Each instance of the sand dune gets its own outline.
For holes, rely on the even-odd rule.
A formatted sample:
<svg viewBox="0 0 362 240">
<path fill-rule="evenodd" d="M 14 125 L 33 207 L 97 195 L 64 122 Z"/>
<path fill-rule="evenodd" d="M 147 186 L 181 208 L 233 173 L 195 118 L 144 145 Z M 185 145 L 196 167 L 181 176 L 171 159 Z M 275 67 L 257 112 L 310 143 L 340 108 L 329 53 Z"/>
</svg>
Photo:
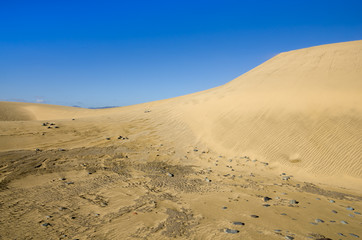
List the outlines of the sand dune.
<svg viewBox="0 0 362 240">
<path fill-rule="evenodd" d="M 194 239 L 304 239 L 308 238 L 317 239 L 361 236 L 362 182 L 362 40 L 319 46 L 282 53 L 226 84 L 216 88 L 180 97 L 126 107 L 94 110 L 42 104 L 0 102 L 0 209 L 4 217 L 0 217 L 0 239 L 54 238 L 67 239 L 167 239 L 171 238 Z M 242 221 L 245 225 L 234 225 L 234 221 Z M 237 230 L 236 234 L 228 233 L 226 229 Z M 271 198 L 265 202 L 265 195 Z"/>
</svg>

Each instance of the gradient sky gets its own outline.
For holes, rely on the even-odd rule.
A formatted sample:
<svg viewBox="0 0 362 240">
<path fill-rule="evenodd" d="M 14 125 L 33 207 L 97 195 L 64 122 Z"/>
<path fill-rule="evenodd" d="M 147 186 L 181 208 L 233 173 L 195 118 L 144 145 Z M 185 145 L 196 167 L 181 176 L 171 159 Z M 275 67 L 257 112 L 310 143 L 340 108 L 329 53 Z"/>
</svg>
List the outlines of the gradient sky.
<svg viewBox="0 0 362 240">
<path fill-rule="evenodd" d="M 304 0 L 264 1 L 246 0 L 230 1 L 167 0 L 92 1 L 60 0 L 35 1 L 0 0 L 0 101 L 12 101 L 35 102 L 73 106 L 91 107 L 102 106 L 123 106 L 174 97 L 212 88 L 228 82 L 281 52 L 317 45 L 362 39 L 362 1 L 334 1 Z"/>
</svg>

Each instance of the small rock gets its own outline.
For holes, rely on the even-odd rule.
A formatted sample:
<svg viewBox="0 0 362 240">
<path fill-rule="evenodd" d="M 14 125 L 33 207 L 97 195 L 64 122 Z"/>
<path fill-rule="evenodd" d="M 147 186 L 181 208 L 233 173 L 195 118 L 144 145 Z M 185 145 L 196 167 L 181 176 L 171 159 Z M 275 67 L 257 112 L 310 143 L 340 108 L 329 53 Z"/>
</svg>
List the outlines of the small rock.
<svg viewBox="0 0 362 240">
<path fill-rule="evenodd" d="M 74 184 L 74 182 L 66 182 L 67 186 L 68 185 Z"/>
<path fill-rule="evenodd" d="M 286 175 L 286 173 L 282 173 L 281 175 Z"/>
<path fill-rule="evenodd" d="M 275 229 L 274 232 L 279 233 L 281 233 L 283 231 L 279 229 Z"/>
<path fill-rule="evenodd" d="M 107 137 L 106 140 L 111 140 L 111 138 Z"/>
<path fill-rule="evenodd" d="M 325 222 L 321 219 L 315 219 L 315 222 L 318 223 L 323 223 Z"/>
<path fill-rule="evenodd" d="M 345 237 L 347 236 L 342 233 L 338 233 L 338 235 Z"/>
<path fill-rule="evenodd" d="M 335 201 L 333 200 L 329 200 L 330 203 L 335 203 Z"/>
<path fill-rule="evenodd" d="M 322 200 L 320 198 L 316 198 L 316 200 Z"/>
<path fill-rule="evenodd" d="M 285 239 L 289 240 L 293 240 L 295 238 L 291 236 L 285 236 Z"/>
<path fill-rule="evenodd" d="M 235 230 L 227 228 L 226 230 L 225 228 L 225 232 L 228 233 L 234 234 L 239 233 L 239 230 Z"/>
<path fill-rule="evenodd" d="M 341 221 L 342 224 L 347 224 L 349 223 L 345 221 Z"/>
<path fill-rule="evenodd" d="M 172 177 L 174 177 L 174 174 L 170 173 L 167 173 L 167 176 Z"/>
<path fill-rule="evenodd" d="M 225 206 L 223 207 L 221 208 L 223 209 L 227 209 L 227 207 Z"/>
<path fill-rule="evenodd" d="M 272 198 L 268 197 L 263 197 L 263 201 L 265 202 L 269 202 L 267 201 L 272 200 Z"/>
<path fill-rule="evenodd" d="M 293 204 L 298 204 L 299 202 L 295 200 L 290 200 L 290 202 L 288 203 Z"/>
<path fill-rule="evenodd" d="M 286 181 L 290 179 L 290 176 L 284 176 L 283 175 L 282 180 L 284 180 Z"/>
<path fill-rule="evenodd" d="M 310 224 L 315 225 L 316 225 L 318 224 L 314 222 L 310 222 Z"/>
<path fill-rule="evenodd" d="M 347 207 L 346 209 L 352 211 L 355 209 L 351 207 Z"/>
<path fill-rule="evenodd" d="M 47 227 L 52 225 L 49 223 L 43 223 L 42 226 Z"/>
<path fill-rule="evenodd" d="M 207 182 L 211 182 L 211 180 L 206 177 L 205 180 Z"/>
<path fill-rule="evenodd" d="M 359 238 L 359 236 L 355 234 L 351 233 L 349 233 L 350 235 L 354 237 Z"/>
<path fill-rule="evenodd" d="M 333 213 L 338 213 L 336 210 L 332 210 Z"/>
<path fill-rule="evenodd" d="M 268 204 L 263 204 L 264 207 L 270 207 L 270 205 Z"/>
<path fill-rule="evenodd" d="M 284 213 L 279 214 L 285 216 L 288 214 Z"/>
<path fill-rule="evenodd" d="M 354 217 L 354 215 L 352 214 L 347 215 L 350 217 Z"/>
<path fill-rule="evenodd" d="M 241 222 L 233 222 L 233 225 L 245 225 L 245 223 Z"/>
<path fill-rule="evenodd" d="M 362 214 L 359 212 L 354 212 L 355 214 L 360 215 Z"/>
<path fill-rule="evenodd" d="M 251 215 L 252 218 L 259 218 L 259 216 L 257 215 Z"/>
</svg>

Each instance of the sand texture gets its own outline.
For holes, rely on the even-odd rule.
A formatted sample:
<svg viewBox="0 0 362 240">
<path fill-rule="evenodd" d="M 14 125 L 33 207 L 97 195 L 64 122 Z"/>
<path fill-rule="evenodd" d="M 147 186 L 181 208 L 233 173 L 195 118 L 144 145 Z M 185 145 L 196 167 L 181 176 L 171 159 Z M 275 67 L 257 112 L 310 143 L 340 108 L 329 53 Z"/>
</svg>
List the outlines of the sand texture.
<svg viewBox="0 0 362 240">
<path fill-rule="evenodd" d="M 180 97 L 126 107 L 96 110 L 32 103 L 0 102 L 0 239 L 268 239 L 357 239 L 362 237 L 362 40 L 319 46 L 282 53 L 223 86 Z"/>
</svg>

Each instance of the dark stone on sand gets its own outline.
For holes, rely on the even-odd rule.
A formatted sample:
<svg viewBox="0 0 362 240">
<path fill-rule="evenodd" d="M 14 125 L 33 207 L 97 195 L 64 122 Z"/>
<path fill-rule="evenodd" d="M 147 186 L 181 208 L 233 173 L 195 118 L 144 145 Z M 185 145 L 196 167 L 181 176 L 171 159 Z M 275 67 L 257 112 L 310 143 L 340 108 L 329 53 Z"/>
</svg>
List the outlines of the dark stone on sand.
<svg viewBox="0 0 362 240">
<path fill-rule="evenodd" d="M 259 218 L 259 216 L 257 215 L 251 215 L 252 218 Z"/>
<path fill-rule="evenodd" d="M 223 209 L 227 209 L 227 207 L 225 206 L 223 207 L 221 208 Z"/>
<path fill-rule="evenodd" d="M 170 173 L 167 173 L 167 176 L 172 177 L 174 177 L 174 174 Z"/>
<path fill-rule="evenodd" d="M 285 236 L 285 239 L 289 240 L 293 240 L 295 238 L 291 236 Z"/>
<path fill-rule="evenodd" d="M 355 209 L 352 207 L 348 207 L 345 209 L 352 211 Z"/>
<path fill-rule="evenodd" d="M 296 200 L 290 200 L 290 202 L 288 203 L 292 204 L 296 204 L 300 203 Z"/>
<path fill-rule="evenodd" d="M 354 217 L 354 215 L 352 214 L 347 215 L 350 217 Z"/>
<path fill-rule="evenodd" d="M 284 215 L 284 216 L 288 214 L 284 213 L 281 213 L 280 215 Z"/>
<path fill-rule="evenodd" d="M 279 233 L 281 233 L 283 231 L 279 229 L 275 229 L 274 232 Z"/>
<path fill-rule="evenodd" d="M 245 223 L 241 222 L 233 222 L 233 225 L 245 225 Z"/>
<path fill-rule="evenodd" d="M 341 221 L 342 224 L 347 224 L 349 223 L 345 221 Z"/>
<path fill-rule="evenodd" d="M 324 223 L 324 220 L 320 219 L 315 219 L 315 222 L 318 223 Z"/>
<path fill-rule="evenodd" d="M 234 234 L 239 233 L 239 230 L 236 230 L 227 228 L 226 230 L 225 228 L 225 232 L 228 233 Z"/>
<path fill-rule="evenodd" d="M 264 196 L 263 201 L 266 202 L 270 200 L 271 200 L 273 199 L 269 197 L 265 197 Z"/>
<path fill-rule="evenodd" d="M 322 200 L 320 198 L 316 198 L 316 200 Z"/>
<path fill-rule="evenodd" d="M 54 128 L 59 128 L 59 126 L 55 126 Z"/>
<path fill-rule="evenodd" d="M 342 233 L 338 233 L 338 235 L 345 237 L 347 236 Z"/>
<path fill-rule="evenodd" d="M 76 219 L 76 217 L 74 216 L 72 216 L 71 219 Z"/>
<path fill-rule="evenodd" d="M 46 123 L 42 123 L 42 126 L 47 126 L 47 124 Z"/>
<path fill-rule="evenodd" d="M 49 223 L 43 223 L 42 226 L 47 227 L 52 225 Z"/>
<path fill-rule="evenodd" d="M 332 210 L 333 213 L 338 213 L 336 210 Z"/>
<path fill-rule="evenodd" d="M 335 201 L 333 200 L 329 200 L 330 203 L 335 203 Z"/>
<path fill-rule="evenodd" d="M 109 138 L 106 138 L 106 140 L 110 140 L 112 138 L 107 137 Z"/>
<path fill-rule="evenodd" d="M 68 185 L 74 184 L 74 182 L 66 182 L 67 186 Z"/>
<path fill-rule="evenodd" d="M 355 214 L 360 215 L 362 214 L 359 212 L 354 212 Z"/>
<path fill-rule="evenodd" d="M 264 207 L 270 207 L 270 204 L 263 204 Z"/>
<path fill-rule="evenodd" d="M 354 237 L 359 238 L 359 236 L 355 234 L 351 233 L 349 233 L 350 235 Z"/>
</svg>

